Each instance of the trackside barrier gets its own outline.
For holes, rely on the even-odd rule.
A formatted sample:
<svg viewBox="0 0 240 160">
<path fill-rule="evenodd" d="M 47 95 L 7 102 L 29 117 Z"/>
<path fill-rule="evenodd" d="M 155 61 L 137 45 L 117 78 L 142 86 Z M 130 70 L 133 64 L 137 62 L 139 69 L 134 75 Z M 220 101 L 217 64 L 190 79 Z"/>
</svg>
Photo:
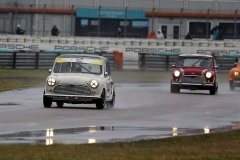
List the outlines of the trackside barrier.
<svg viewBox="0 0 240 160">
<path fill-rule="evenodd" d="M 164 70 L 168 71 L 171 68 L 174 63 L 175 65 L 176 57 L 181 54 L 183 53 L 174 53 L 160 52 L 158 53 L 139 53 L 138 58 L 139 69 L 142 70 Z M 239 58 L 240 58 L 240 54 L 225 54 L 221 56 L 219 55 L 212 55 L 215 57 L 216 61 L 216 65 L 218 66 L 218 70 L 221 71 L 229 71 L 234 65 L 234 61 L 236 57 Z"/>
<path fill-rule="evenodd" d="M 114 51 L 114 55 L 115 69 L 118 70 L 122 70 L 123 68 L 123 53 L 122 52 Z"/>
<path fill-rule="evenodd" d="M 47 69 L 51 68 L 53 64 L 56 57 L 62 54 L 74 54 L 72 53 L 79 54 L 91 54 L 103 56 L 107 58 L 108 58 L 110 65 L 112 70 L 120 70 L 123 68 L 122 65 L 123 57 L 121 52 L 116 52 L 118 51 L 112 52 L 106 52 L 90 53 L 74 50 L 47 50 L 33 51 L 29 50 L 27 51 L 15 50 L 3 49 L 5 50 L 0 50 L 0 68 L 19 69 Z"/>
<path fill-rule="evenodd" d="M 175 62 L 176 60 L 176 56 L 181 54 L 183 53 L 177 53 L 179 52 L 173 53 L 164 52 L 160 52 L 158 53 L 139 53 L 139 69 L 142 70 L 164 70 L 168 71 Z"/>
<path fill-rule="evenodd" d="M 2 34 L 4 35 L 0 35 L 0 41 L 2 42 L 15 43 L 28 43 L 49 44 L 68 44 L 73 45 L 71 44 L 92 45 L 112 45 L 121 46 L 128 45 L 126 46 L 132 45 L 136 46 L 140 45 L 149 46 L 162 46 L 193 47 L 231 47 L 229 48 L 235 47 L 239 47 L 240 45 L 240 41 L 238 40 L 227 40 L 227 39 L 222 41 L 216 40 L 210 40 L 198 39 L 188 40 L 170 39 L 166 39 L 162 40 L 141 38 L 137 39 L 124 38 L 118 39 L 120 38 L 106 38 L 100 37 L 102 38 L 90 37 L 64 37 L 58 36 L 60 37 L 46 36 L 44 37 L 24 35 L 14 35 Z"/>
</svg>

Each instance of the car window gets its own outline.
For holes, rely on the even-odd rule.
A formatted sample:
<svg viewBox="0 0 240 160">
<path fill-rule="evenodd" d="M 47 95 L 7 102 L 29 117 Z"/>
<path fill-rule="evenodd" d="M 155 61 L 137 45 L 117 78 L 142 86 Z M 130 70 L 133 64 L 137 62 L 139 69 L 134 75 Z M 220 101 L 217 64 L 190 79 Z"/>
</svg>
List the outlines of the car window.
<svg viewBox="0 0 240 160">
<path fill-rule="evenodd" d="M 58 73 L 80 73 L 97 74 L 101 74 L 102 72 L 102 64 L 103 64 L 101 60 L 100 59 L 86 58 L 63 58 L 59 59 L 56 59 L 54 66 L 53 72 Z"/>
<path fill-rule="evenodd" d="M 178 59 L 177 66 L 182 67 L 197 67 L 208 68 L 212 68 L 213 62 L 212 63 L 212 58 L 196 57 L 182 57 Z"/>
<path fill-rule="evenodd" d="M 106 61 L 105 65 L 106 63 L 106 72 L 109 74 L 107 75 L 111 75 L 111 73 L 109 61 Z"/>
</svg>

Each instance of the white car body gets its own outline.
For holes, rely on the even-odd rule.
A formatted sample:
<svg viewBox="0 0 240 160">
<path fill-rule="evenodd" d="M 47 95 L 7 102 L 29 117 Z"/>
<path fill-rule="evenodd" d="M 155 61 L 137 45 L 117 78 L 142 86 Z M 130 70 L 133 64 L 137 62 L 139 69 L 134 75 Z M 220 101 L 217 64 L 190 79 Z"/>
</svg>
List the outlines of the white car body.
<svg viewBox="0 0 240 160">
<path fill-rule="evenodd" d="M 47 108 L 51 107 L 52 102 L 56 102 L 58 107 L 62 107 L 66 103 L 76 104 L 87 103 L 95 103 L 98 109 L 103 109 L 105 106 L 107 104 L 113 108 L 115 101 L 115 87 L 111 75 L 110 67 L 108 59 L 104 57 L 100 56 L 84 54 L 67 54 L 56 57 L 52 70 L 50 68 L 50 74 L 47 78 L 43 96 L 43 105 Z"/>
</svg>

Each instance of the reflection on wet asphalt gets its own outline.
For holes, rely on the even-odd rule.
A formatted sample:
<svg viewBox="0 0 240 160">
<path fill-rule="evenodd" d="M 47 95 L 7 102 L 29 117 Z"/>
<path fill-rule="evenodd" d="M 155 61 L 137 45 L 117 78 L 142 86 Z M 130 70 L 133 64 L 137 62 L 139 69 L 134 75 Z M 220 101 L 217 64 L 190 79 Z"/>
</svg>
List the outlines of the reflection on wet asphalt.
<svg viewBox="0 0 240 160">
<path fill-rule="evenodd" d="M 74 128 L 56 129 L 50 129 L 34 131 L 26 131 L 13 133 L 3 134 L 0 135 L 0 144 L 42 144 L 46 145 L 59 144 L 84 144 L 91 143 L 114 142 L 124 142 L 142 140 L 153 139 L 157 139 L 178 136 L 185 136 L 190 135 L 205 134 L 223 132 L 233 130 L 240 129 L 240 122 L 232 122 L 231 125 L 218 128 L 204 128 L 200 129 L 186 128 L 179 128 L 175 127 L 171 128 L 161 128 L 141 127 L 107 126 L 94 126 Z M 107 138 L 109 134 L 113 135 L 116 134 L 116 138 L 109 139 Z M 120 136 L 122 135 L 127 132 L 129 136 Z M 105 139 L 103 135 L 103 134 L 106 134 Z M 138 133 L 137 136 L 133 133 Z M 133 135 L 131 138 L 129 135 Z"/>
</svg>

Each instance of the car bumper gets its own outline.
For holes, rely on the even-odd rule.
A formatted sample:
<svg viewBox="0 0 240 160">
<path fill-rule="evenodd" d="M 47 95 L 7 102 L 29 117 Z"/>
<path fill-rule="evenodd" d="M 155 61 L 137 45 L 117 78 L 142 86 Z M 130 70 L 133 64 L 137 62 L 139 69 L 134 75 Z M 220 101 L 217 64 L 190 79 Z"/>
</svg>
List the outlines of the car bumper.
<svg viewBox="0 0 240 160">
<path fill-rule="evenodd" d="M 233 80 L 232 83 L 234 86 L 240 86 L 240 80 Z"/>
<path fill-rule="evenodd" d="M 102 97 L 98 96 L 87 96 L 71 95 L 58 95 L 48 94 L 44 94 L 44 96 L 46 96 L 50 98 L 54 101 L 62 101 L 66 103 L 69 103 L 67 102 L 72 103 L 83 102 L 85 103 L 90 102 L 94 102 Z"/>
<path fill-rule="evenodd" d="M 172 82 L 172 84 L 176 85 L 185 86 L 183 85 L 194 86 L 214 86 L 214 83 L 203 83 L 205 82 L 201 83 L 186 83 L 182 82 L 184 83 L 180 82 L 176 81 L 177 82 Z"/>
<path fill-rule="evenodd" d="M 207 90 L 215 86 L 215 84 L 213 83 L 204 83 L 206 82 L 200 83 L 187 83 L 177 81 L 173 82 L 170 84 L 175 85 L 182 89 L 194 89 L 192 90 L 196 89 Z"/>
</svg>

